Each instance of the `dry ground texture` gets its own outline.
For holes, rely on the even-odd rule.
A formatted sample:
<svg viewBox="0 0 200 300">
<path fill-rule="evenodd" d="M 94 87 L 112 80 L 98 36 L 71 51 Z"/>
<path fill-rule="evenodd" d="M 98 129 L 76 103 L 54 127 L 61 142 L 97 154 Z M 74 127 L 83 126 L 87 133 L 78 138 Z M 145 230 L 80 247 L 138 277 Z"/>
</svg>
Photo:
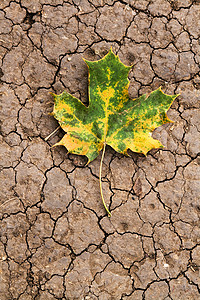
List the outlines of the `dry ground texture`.
<svg viewBox="0 0 200 300">
<path fill-rule="evenodd" d="M 199 181 L 200 117 L 199 113 L 200 93 L 200 0 L 142 0 L 136 1 L 86 0 L 0 0 L 1 84 L 0 88 L 1 110 L 1 145 L 0 180 L 1 184 L 0 233 L 0 300 L 98 299 L 103 300 L 117 299 L 143 300 L 185 300 L 200 299 L 200 226 Z M 165 146 L 164 150 L 151 150 L 147 157 L 132 152 L 129 157 L 123 157 L 107 146 L 103 169 L 103 182 L 104 194 L 113 216 L 107 217 L 100 198 L 98 177 L 100 157 L 84 168 L 86 158 L 68 154 L 64 147 L 51 148 L 63 135 L 61 129 L 46 142 L 45 138 L 59 125 L 48 113 L 52 111 L 53 99 L 49 92 L 61 93 L 65 89 L 87 104 L 87 67 L 81 57 L 91 60 L 102 58 L 111 47 L 126 65 L 135 64 L 130 74 L 130 96 L 134 97 L 162 86 L 164 93 L 181 93 L 167 114 L 175 123 L 161 126 L 153 133 Z"/>
</svg>

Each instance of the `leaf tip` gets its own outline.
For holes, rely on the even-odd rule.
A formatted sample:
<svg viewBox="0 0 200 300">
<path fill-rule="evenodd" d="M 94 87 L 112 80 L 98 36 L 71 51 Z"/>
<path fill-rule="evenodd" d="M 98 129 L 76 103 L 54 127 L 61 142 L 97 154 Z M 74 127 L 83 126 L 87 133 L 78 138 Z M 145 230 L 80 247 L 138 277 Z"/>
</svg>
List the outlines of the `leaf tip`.
<svg viewBox="0 0 200 300">
<path fill-rule="evenodd" d="M 54 99 L 57 95 L 54 93 L 53 92 L 49 92 L 51 96 L 52 95 Z"/>
<path fill-rule="evenodd" d="M 161 85 L 157 90 L 161 92 L 163 94 L 172 98 L 173 100 L 179 96 L 181 94 L 178 94 L 170 95 L 163 92 L 162 87 Z"/>
<path fill-rule="evenodd" d="M 53 148 L 60 145 L 59 142 L 55 144 L 50 147 Z"/>
<path fill-rule="evenodd" d="M 150 150 L 145 151 L 144 149 L 142 152 L 141 150 L 141 154 L 143 154 L 146 158 L 147 156 L 147 154 Z"/>
<path fill-rule="evenodd" d="M 128 148 L 127 148 L 122 152 L 121 153 L 125 156 L 130 157 L 130 156 L 127 151 L 128 151 Z"/>
<path fill-rule="evenodd" d="M 174 99 L 178 97 L 179 95 L 180 97 L 180 93 L 178 94 L 176 94 L 172 96 L 173 98 Z"/>
<path fill-rule="evenodd" d="M 85 166 L 89 166 L 87 165 L 92 161 L 86 156 L 88 160 L 86 164 L 85 165 Z"/>
</svg>

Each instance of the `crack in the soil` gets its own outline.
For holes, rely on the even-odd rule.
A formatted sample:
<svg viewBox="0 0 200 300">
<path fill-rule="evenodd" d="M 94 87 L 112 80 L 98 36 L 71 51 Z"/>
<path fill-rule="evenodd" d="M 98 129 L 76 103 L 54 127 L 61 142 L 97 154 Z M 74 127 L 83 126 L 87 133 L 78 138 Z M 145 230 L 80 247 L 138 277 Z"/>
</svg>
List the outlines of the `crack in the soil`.
<svg viewBox="0 0 200 300">
<path fill-rule="evenodd" d="M 193 32 L 195 26 L 187 23 L 189 12 L 198 12 L 198 1 L 193 1 L 180 5 L 179 1 L 159 0 L 161 12 L 156 15 L 151 5 L 152 1 L 142 4 L 123 0 L 117 1 L 87 1 L 83 4 L 77 0 L 51 2 L 41 1 L 34 5 L 25 1 L 6 1 L 1 6 L 2 20 L 10 26 L 1 26 L 2 34 L 0 38 L 1 48 L 0 88 L 8 86 L 16 98 L 16 108 L 12 101 L 12 111 L 7 108 L 10 98 L 2 101 L 2 137 L 6 146 L 14 153 L 17 145 L 21 147 L 20 157 L 12 156 L 9 163 L 4 164 L 9 158 L 2 158 L 1 170 L 3 191 L 1 195 L 2 201 L 0 220 L 1 224 L 0 235 L 0 264 L 8 266 L 2 269 L 3 283 L 0 292 L 3 298 L 16 299 L 38 299 L 43 296 L 55 299 L 72 299 L 76 298 L 91 299 L 100 299 L 102 294 L 106 299 L 134 299 L 135 292 L 141 293 L 138 299 L 148 299 L 152 289 L 160 284 L 166 285 L 165 298 L 174 300 L 182 294 L 182 286 L 174 290 L 171 284 L 184 279 L 189 299 L 197 299 L 200 293 L 199 283 L 187 272 L 198 272 L 199 267 L 193 255 L 199 246 L 198 233 L 193 232 L 194 237 L 191 244 L 185 245 L 184 226 L 188 224 L 194 230 L 196 225 L 188 221 L 180 214 L 187 204 L 188 184 L 193 185 L 194 199 L 197 192 L 195 174 L 191 173 L 191 180 L 185 177 L 184 171 L 199 159 L 199 155 L 188 150 L 186 137 L 192 125 L 196 128 L 197 135 L 200 131 L 198 126 L 185 117 L 179 98 L 173 108 L 182 121 L 183 134 L 176 138 L 167 126 L 164 130 L 177 146 L 175 150 L 169 145 L 163 153 L 172 155 L 174 170 L 160 176 L 158 169 L 153 175 L 149 170 L 151 163 L 144 164 L 145 159 L 141 155 L 131 154 L 135 170 L 129 168 L 131 188 L 122 188 L 116 185 L 113 180 L 116 170 L 111 167 L 116 158 L 120 160 L 121 156 L 108 147 L 107 152 L 111 156 L 105 165 L 107 170 L 101 180 L 107 187 L 111 196 L 106 198 L 113 216 L 106 224 L 107 215 L 96 207 L 95 196 L 90 199 L 90 205 L 84 202 L 84 197 L 78 192 L 82 185 L 71 179 L 74 175 L 79 176 L 84 168 L 97 189 L 98 187 L 98 163 L 84 167 L 84 161 L 50 148 L 56 137 L 46 143 L 42 129 L 49 130 L 43 119 L 46 103 L 41 103 L 41 117 L 37 121 L 34 110 L 41 92 L 57 91 L 57 82 L 72 94 L 79 94 L 81 101 L 84 97 L 84 85 L 80 76 L 75 79 L 79 86 L 70 85 L 73 80 L 69 73 L 77 66 L 69 64 L 65 77 L 62 73 L 62 66 L 68 56 L 75 59 L 82 54 L 94 59 L 100 58 L 108 49 L 108 45 L 115 45 L 117 54 L 122 55 L 129 61 L 133 59 L 135 46 L 147 46 L 151 50 L 143 55 L 149 64 L 148 70 L 151 74 L 146 84 L 138 75 L 137 70 L 140 59 L 134 63 L 134 72 L 129 75 L 139 87 L 137 93 L 141 94 L 146 89 L 153 89 L 159 82 L 167 90 L 175 92 L 181 83 L 192 82 L 196 91 L 199 85 L 193 81 L 199 74 L 198 51 L 193 46 L 194 41 L 199 41 Z M 74 18 L 79 25 L 72 35 L 77 42 L 73 50 L 67 48 L 62 54 L 55 53 L 53 47 L 50 58 L 47 53 L 44 37 L 49 35 L 50 30 L 65 29 L 66 23 L 62 16 L 55 26 L 43 20 L 42 15 L 45 7 L 62 9 L 66 3 L 75 11 L 68 16 L 68 22 Z M 48 206 L 44 207 L 47 197 L 46 186 L 53 184 L 49 175 L 58 169 L 61 175 L 71 189 L 69 200 L 56 216 Z M 116 9 L 121 6 L 127 14 L 134 13 L 125 27 L 123 18 L 114 30 L 124 26 L 124 35 L 117 39 L 110 34 L 105 39 L 105 33 L 99 26 L 99 20 L 104 17 L 109 9 Z M 127 234 L 136 236 L 141 244 L 142 251 L 140 259 L 131 257 L 131 262 L 128 267 L 123 260 L 132 255 L 128 243 L 122 251 L 117 245 L 114 254 L 108 241 L 116 235 L 123 239 Z M 163 199 L 159 189 L 166 183 L 173 183 L 181 173 L 183 193 L 175 210 Z M 165 72 L 159 72 L 153 62 L 153 55 L 158 52 L 168 51 L 171 46 L 177 55 L 177 61 L 169 66 L 175 69 L 166 81 Z M 52 67 L 51 76 L 47 77 L 47 83 L 35 84 L 30 64 L 30 74 L 24 72 L 30 57 L 36 51 L 48 68 L 36 78 L 40 82 Z M 34 157 L 34 153 L 28 150 L 36 139 L 49 146 L 47 156 L 51 163 L 45 169 L 39 164 L 39 160 L 27 161 L 23 154 L 27 152 Z M 144 209 L 142 205 L 150 195 L 154 195 L 160 204 L 160 209 L 156 214 L 166 212 L 166 217 L 155 222 L 146 221 L 142 213 Z M 139 29 L 136 17 L 142 22 L 142 13 L 151 21 L 145 41 L 138 42 L 135 37 L 128 34 L 132 25 Z M 43 176 L 39 185 L 32 179 L 33 186 L 17 177 L 22 163 L 27 169 L 34 168 L 37 175 Z M 153 23 L 156 19 L 163 22 L 163 30 L 172 34 L 163 44 L 158 38 L 158 45 L 152 42 Z M 188 78 L 184 77 L 184 65 L 180 78 L 176 79 L 176 73 L 181 63 L 181 55 L 190 53 L 194 71 L 190 72 Z M 70 241 L 59 240 L 58 223 L 66 218 L 70 228 Z M 96 35 L 97 39 L 87 43 L 81 41 L 80 25 L 84 25 Z M 70 259 L 67 267 L 61 274 L 56 267 L 59 263 L 59 251 L 56 246 L 68 251 L 61 259 Z M 76 223 L 82 217 L 82 226 L 86 226 L 87 234 L 77 247 L 76 238 L 84 228 L 71 228 L 70 222 Z M 189 51 L 179 48 L 178 39 L 182 33 L 187 33 L 190 43 Z M 137 194 L 134 184 L 141 173 L 144 178 L 142 185 L 148 184 L 149 188 Z M 173 238 L 176 242 L 170 251 L 159 240 L 166 231 L 169 235 L 169 243 Z M 46 271 L 45 259 L 37 257 L 38 265 L 34 262 L 34 256 L 42 250 L 50 260 L 51 272 Z M 145 273 L 148 282 L 145 287 L 141 285 L 143 268 L 148 259 L 155 263 Z M 159 157 L 161 150 L 154 150 L 148 154 L 153 161 L 165 168 L 167 162 L 160 162 Z M 165 277 L 161 278 L 159 268 L 159 255 L 161 251 L 167 268 Z M 102 265 L 99 261 L 92 262 L 92 256 L 97 250 L 109 260 Z M 58 251 L 56 259 L 52 264 L 48 251 L 47 241 L 52 241 L 53 245 L 52 251 Z M 129 217 L 132 212 L 131 203 L 135 205 L 134 211 L 140 223 L 136 225 L 129 222 Z M 16 114 L 14 127 L 9 128 L 7 119 L 13 110 Z M 91 257 L 85 263 L 89 267 L 86 271 L 79 261 L 86 253 Z M 37 34 L 36 23 L 43 26 L 38 45 L 34 35 Z M 17 89 L 25 89 L 25 85 L 31 94 L 22 99 Z M 21 119 L 28 111 L 30 115 L 30 124 L 25 125 Z M 80 205 L 84 213 L 73 214 L 73 205 Z M 18 56 L 26 40 L 30 43 L 23 52 L 22 62 Z M 13 71 L 17 65 L 21 79 L 16 81 Z M 109 283 L 110 278 L 120 278 L 121 282 L 113 289 L 116 283 Z M 12 144 L 8 138 L 10 134 L 15 134 L 17 142 Z M 39 193 L 31 200 L 31 193 L 26 193 L 30 188 Z M 90 215 L 94 224 L 86 224 L 85 215 Z M 116 204 L 114 202 L 120 192 L 125 197 Z M 68 171 L 62 164 L 68 160 L 72 165 Z M 172 255 L 178 267 L 168 265 Z M 107 282 L 108 286 L 98 286 L 99 278 Z M 124 209 L 127 218 L 118 215 L 119 209 Z M 93 25 L 88 21 L 95 12 L 97 13 Z M 162 11 L 162 5 L 170 6 L 169 13 Z M 60 293 L 53 282 L 60 279 Z M 92 266 L 99 266 L 91 276 L 89 269 Z M 13 3 L 17 5 L 15 9 L 19 9 L 12 14 L 10 10 Z M 21 21 L 15 21 L 20 17 L 20 8 L 25 14 Z M 189 253 L 189 258 L 178 259 L 185 252 Z M 61 202 L 62 194 L 52 194 L 52 198 L 57 197 Z M 197 108 L 189 103 L 187 109 L 193 111 Z M 191 211 L 195 210 L 198 216 L 198 206 L 191 206 Z M 115 24 L 112 13 L 107 18 Z M 183 233 L 176 226 L 181 221 Z M 13 57 L 8 62 L 7 57 L 13 51 Z M 126 166 L 122 164 L 121 178 Z M 5 92 L 0 92 L 0 97 L 6 97 Z M 38 240 L 34 245 L 32 234 Z M 44 153 L 40 153 L 41 160 L 45 159 Z M 172 22 L 176 22 L 176 26 L 169 27 Z M 80 283 L 78 292 L 76 279 Z M 3 203 L 4 196 L 9 198 Z M 100 236 L 92 239 L 96 233 Z M 69 289 L 69 277 L 72 281 Z M 148 214 L 155 214 L 152 209 Z M 11 177 L 14 183 L 10 186 Z M 118 273 L 117 266 L 122 270 Z M 155 280 L 151 278 L 153 272 Z M 13 244 L 15 240 L 16 251 Z M 120 250 L 122 256 L 118 256 Z M 4 195 L 6 190 L 8 196 Z M 155 182 L 151 181 L 155 177 Z"/>
</svg>

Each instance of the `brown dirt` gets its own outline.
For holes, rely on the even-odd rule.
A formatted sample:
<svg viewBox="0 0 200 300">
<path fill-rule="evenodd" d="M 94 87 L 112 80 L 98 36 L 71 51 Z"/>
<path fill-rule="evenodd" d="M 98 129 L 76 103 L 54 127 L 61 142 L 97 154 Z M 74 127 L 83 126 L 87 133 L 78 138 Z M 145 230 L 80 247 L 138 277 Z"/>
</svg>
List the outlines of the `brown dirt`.
<svg viewBox="0 0 200 300">
<path fill-rule="evenodd" d="M 1 149 L 0 176 L 1 180 L 0 217 L 0 300 L 98 299 L 103 300 L 121 299 L 140 300 L 200 300 L 199 272 L 200 264 L 200 206 L 199 202 L 200 188 L 199 152 L 200 148 L 200 119 L 199 114 L 200 92 L 200 0 L 182 0 L 133 0 L 114 1 L 110 0 L 0 0 L 0 53 Z M 85 158 L 67 154 L 63 147 L 51 148 L 64 134 L 61 130 L 48 141 L 43 140 L 59 125 L 48 113 L 52 111 L 53 100 L 49 92 L 60 93 L 65 89 L 87 104 L 87 68 L 81 57 L 91 60 L 102 58 L 111 47 L 126 65 L 135 64 L 130 74 L 130 96 L 134 97 L 153 90 L 161 86 L 166 94 L 180 93 L 167 115 L 176 122 L 158 128 L 153 135 L 165 145 L 164 150 L 151 150 L 147 157 L 133 153 L 127 159 L 107 146 L 103 169 L 103 185 L 105 197 L 112 213 L 110 220 L 106 215 L 101 202 L 98 178 L 100 157 L 84 168 Z"/>
</svg>

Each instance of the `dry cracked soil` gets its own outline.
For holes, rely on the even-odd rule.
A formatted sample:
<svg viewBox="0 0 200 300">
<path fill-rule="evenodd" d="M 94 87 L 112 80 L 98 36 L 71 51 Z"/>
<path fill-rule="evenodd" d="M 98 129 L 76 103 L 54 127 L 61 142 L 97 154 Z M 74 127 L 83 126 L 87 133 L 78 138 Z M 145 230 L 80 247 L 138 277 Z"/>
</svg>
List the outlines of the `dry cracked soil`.
<svg viewBox="0 0 200 300">
<path fill-rule="evenodd" d="M 200 148 L 200 116 L 199 112 L 200 90 L 200 0 L 125 0 L 119 1 L 105 0 L 0 0 L 0 63 L 1 151 L 0 174 L 1 188 L 0 205 L 0 300 L 98 299 L 103 300 L 117 299 L 143 300 L 186 300 L 200 299 L 200 221 L 200 206 L 199 202 L 200 186 L 199 152 Z M 103 167 L 103 191 L 113 217 L 108 218 L 103 208 L 99 190 L 99 171 L 100 157 L 85 167 L 86 158 L 67 153 L 64 147 L 50 147 L 64 135 L 60 128 L 47 142 L 45 138 L 59 126 L 51 115 L 53 99 L 49 92 L 60 93 L 65 90 L 87 103 L 87 67 L 82 59 L 95 60 L 103 57 L 111 47 L 125 64 L 134 66 L 129 75 L 130 83 L 129 93 L 132 98 L 160 87 L 168 94 L 180 93 L 167 114 L 175 123 L 162 125 L 152 135 L 162 142 L 166 148 L 149 151 L 147 157 L 131 152 L 129 157 L 124 157 L 107 146 Z"/>
</svg>

